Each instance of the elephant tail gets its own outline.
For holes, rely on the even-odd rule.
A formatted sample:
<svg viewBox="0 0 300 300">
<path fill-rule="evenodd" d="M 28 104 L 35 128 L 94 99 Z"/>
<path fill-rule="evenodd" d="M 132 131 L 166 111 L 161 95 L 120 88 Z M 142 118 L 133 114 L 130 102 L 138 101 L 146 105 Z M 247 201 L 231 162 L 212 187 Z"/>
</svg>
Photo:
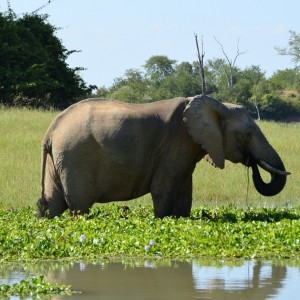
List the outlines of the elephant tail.
<svg viewBox="0 0 300 300">
<path fill-rule="evenodd" d="M 43 141 L 42 145 L 42 149 L 41 158 L 42 156 L 41 165 L 41 185 L 42 189 L 41 194 L 41 199 L 45 200 L 44 196 L 45 188 L 45 175 L 46 169 L 47 155 L 50 154 L 51 156 L 51 146 L 49 142 L 50 141 Z"/>
</svg>

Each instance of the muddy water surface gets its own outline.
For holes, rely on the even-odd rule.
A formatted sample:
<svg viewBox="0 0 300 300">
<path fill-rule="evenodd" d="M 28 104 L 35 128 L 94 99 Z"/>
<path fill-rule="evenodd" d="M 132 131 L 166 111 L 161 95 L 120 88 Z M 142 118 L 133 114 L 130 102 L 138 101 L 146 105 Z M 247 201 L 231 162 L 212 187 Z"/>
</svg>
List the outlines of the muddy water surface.
<svg viewBox="0 0 300 300">
<path fill-rule="evenodd" d="M 82 293 L 69 296 L 54 296 L 49 299 L 76 299 L 80 300 L 105 299 L 109 300 L 120 299 L 124 300 L 143 299 L 231 299 L 296 299 L 300 294 L 300 261 L 261 262 L 257 261 L 229 261 L 207 260 L 174 261 L 156 260 L 148 260 L 142 261 L 134 260 L 114 261 L 116 262 L 107 261 L 66 263 L 58 262 L 47 262 L 31 264 L 1 264 L 0 269 L 0 283 L 12 284 L 26 278 L 36 275 L 44 275 L 48 281 L 69 284 L 76 290 Z"/>
</svg>

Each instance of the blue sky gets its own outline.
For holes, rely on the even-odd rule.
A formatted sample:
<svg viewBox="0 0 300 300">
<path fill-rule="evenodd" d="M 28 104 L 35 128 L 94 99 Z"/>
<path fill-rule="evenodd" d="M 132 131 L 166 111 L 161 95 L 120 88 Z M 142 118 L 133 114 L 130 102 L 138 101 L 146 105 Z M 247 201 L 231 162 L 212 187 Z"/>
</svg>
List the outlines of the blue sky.
<svg viewBox="0 0 300 300">
<path fill-rule="evenodd" d="M 49 14 L 50 23 L 61 28 L 57 33 L 63 44 L 69 50 L 81 50 L 81 52 L 73 54 L 69 57 L 68 62 L 71 67 L 83 67 L 87 69 L 80 74 L 87 83 L 109 87 L 113 82 L 114 78 L 122 76 L 127 68 L 141 69 L 146 60 L 153 55 L 165 55 L 179 63 L 183 61 L 191 62 L 197 59 L 194 37 L 194 32 L 198 33 L 199 38 L 203 35 L 205 54 L 205 60 L 223 57 L 220 47 L 214 39 L 214 35 L 222 44 L 228 56 L 233 59 L 236 52 L 238 38 L 240 51 L 247 51 L 237 59 L 237 66 L 243 68 L 253 65 L 259 65 L 268 77 L 276 70 L 294 67 L 290 57 L 277 55 L 274 46 L 286 47 L 290 36 L 289 29 L 300 33 L 300 20 L 299 16 L 300 0 L 195 0 L 98 0 L 55 0 L 40 12 Z M 10 0 L 12 9 L 18 14 L 31 12 L 44 4 L 47 0 Z M 7 0 L 0 0 L 0 11 L 7 11 Z"/>
</svg>

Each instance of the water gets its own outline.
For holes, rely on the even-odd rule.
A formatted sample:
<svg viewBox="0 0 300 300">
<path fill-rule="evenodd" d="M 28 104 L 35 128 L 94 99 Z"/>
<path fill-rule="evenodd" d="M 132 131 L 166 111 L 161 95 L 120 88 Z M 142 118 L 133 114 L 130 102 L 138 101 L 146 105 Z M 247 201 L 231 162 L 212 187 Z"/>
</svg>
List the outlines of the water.
<svg viewBox="0 0 300 300">
<path fill-rule="evenodd" d="M 230 261 L 208 260 L 202 260 L 181 261 L 163 260 L 147 260 L 143 261 L 127 260 L 115 262 L 103 261 L 91 263 L 79 262 L 74 263 L 48 262 L 21 264 L 2 264 L 0 268 L 0 283 L 12 284 L 26 278 L 36 275 L 44 275 L 47 281 L 71 284 L 74 289 L 83 293 L 70 296 L 54 296 L 50 299 L 76 299 L 80 300 L 105 299 L 111 300 L 118 299 L 128 300 L 141 299 L 221 299 L 225 300 L 244 299 L 296 299 L 300 293 L 300 261 L 263 262 L 259 261 Z M 18 299 L 16 296 L 9 299 Z"/>
</svg>

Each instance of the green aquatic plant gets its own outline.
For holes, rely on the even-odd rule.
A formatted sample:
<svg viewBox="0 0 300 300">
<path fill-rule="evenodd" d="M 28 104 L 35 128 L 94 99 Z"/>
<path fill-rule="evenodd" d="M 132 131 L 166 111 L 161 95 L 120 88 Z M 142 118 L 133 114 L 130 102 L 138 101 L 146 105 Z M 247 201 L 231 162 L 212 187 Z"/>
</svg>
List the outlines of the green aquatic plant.
<svg viewBox="0 0 300 300">
<path fill-rule="evenodd" d="M 271 258 L 300 257 L 300 208 L 253 208 L 241 209 L 233 206 L 217 208 L 195 208 L 190 218 L 174 218 L 154 219 L 151 206 L 132 207 L 124 213 L 124 209 L 120 206 L 113 204 L 93 208 L 89 215 L 81 216 L 72 216 L 67 212 L 61 216 L 50 220 L 45 218 L 37 219 L 33 208 L 29 207 L 15 210 L 0 209 L 0 260 L 5 261 L 13 260 L 56 259 L 68 260 L 124 257 L 183 258 L 211 257 L 224 258 Z"/>
<path fill-rule="evenodd" d="M 73 293 L 70 285 L 66 285 L 58 284 L 52 284 L 46 281 L 42 275 L 38 277 L 34 277 L 26 280 L 22 280 L 19 282 L 12 285 L 4 284 L 0 284 L 0 295 L 1 299 L 12 296 L 29 297 L 45 295 L 52 295 L 56 294 L 63 295 L 70 295 Z"/>
</svg>

